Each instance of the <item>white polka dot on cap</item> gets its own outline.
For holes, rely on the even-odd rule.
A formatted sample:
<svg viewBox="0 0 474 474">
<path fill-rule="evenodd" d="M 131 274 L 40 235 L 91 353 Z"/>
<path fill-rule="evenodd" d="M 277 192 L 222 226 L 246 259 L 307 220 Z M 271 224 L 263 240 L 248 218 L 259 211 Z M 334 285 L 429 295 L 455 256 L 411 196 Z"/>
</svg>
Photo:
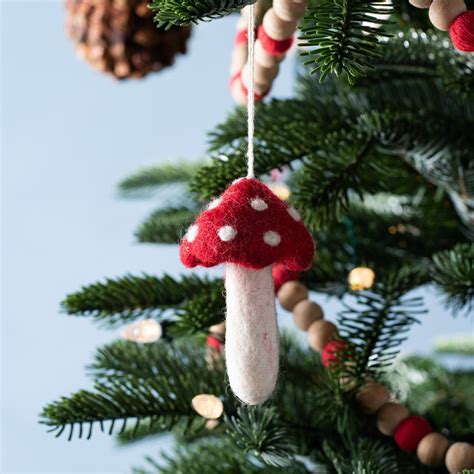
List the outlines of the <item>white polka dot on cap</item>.
<svg viewBox="0 0 474 474">
<path fill-rule="evenodd" d="M 267 203 L 263 200 L 262 199 L 257 197 L 257 198 L 252 199 L 250 203 L 252 208 L 255 210 L 259 211 L 263 211 L 267 209 L 268 207 Z"/>
<path fill-rule="evenodd" d="M 269 245 L 273 247 L 277 246 L 281 241 L 281 235 L 276 232 L 272 231 L 268 231 L 264 233 L 263 238 L 264 242 Z"/>
<path fill-rule="evenodd" d="M 186 240 L 190 242 L 193 242 L 197 236 L 199 231 L 199 229 L 198 225 L 194 224 L 188 228 L 188 229 L 185 235 Z"/>
<path fill-rule="evenodd" d="M 301 217 L 298 211 L 292 207 L 289 207 L 288 210 L 289 215 L 296 221 L 300 221 L 301 219 Z"/>
<path fill-rule="evenodd" d="M 218 229 L 218 235 L 221 240 L 225 242 L 233 240 L 237 234 L 237 230 L 231 226 L 223 226 Z"/>
<path fill-rule="evenodd" d="M 207 209 L 210 210 L 214 209 L 220 205 L 221 201 L 221 199 L 219 198 L 213 200 L 208 204 Z"/>
</svg>

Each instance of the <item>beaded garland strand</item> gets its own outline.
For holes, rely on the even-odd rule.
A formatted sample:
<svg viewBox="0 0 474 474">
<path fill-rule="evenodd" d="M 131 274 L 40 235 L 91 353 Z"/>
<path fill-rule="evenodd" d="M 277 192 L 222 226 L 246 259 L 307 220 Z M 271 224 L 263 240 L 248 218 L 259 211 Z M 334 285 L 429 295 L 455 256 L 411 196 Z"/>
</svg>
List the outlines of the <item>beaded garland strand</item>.
<svg viewBox="0 0 474 474">
<path fill-rule="evenodd" d="M 452 42 L 455 48 L 464 52 L 474 52 L 474 10 L 469 10 L 465 0 L 408 0 L 412 5 L 418 8 L 429 9 L 429 16 L 433 26 L 442 31 L 449 31 Z"/>
<path fill-rule="evenodd" d="M 309 0 L 273 0 L 273 7 L 264 12 L 263 2 L 256 2 L 256 26 L 254 88 L 254 97 L 256 102 L 261 101 L 269 92 L 273 82 L 279 71 L 279 65 L 292 45 L 298 21 L 304 14 Z M 245 105 L 247 101 L 249 80 L 250 74 L 247 53 L 248 38 L 247 29 L 247 13 L 248 7 L 242 10 L 242 15 L 238 22 L 235 43 L 230 71 L 231 75 L 230 86 L 232 98 L 240 105 Z"/>
<path fill-rule="evenodd" d="M 415 453 L 421 463 L 433 467 L 445 465 L 449 473 L 456 474 L 465 469 L 474 469 L 474 446 L 464 442 L 456 442 L 451 445 L 446 437 L 433 431 L 426 419 L 410 414 L 408 409 L 399 403 L 391 400 L 389 392 L 385 386 L 379 383 L 369 381 L 357 390 L 356 400 L 365 414 L 376 415 L 376 426 L 382 434 L 393 437 L 400 449 Z M 308 300 L 309 290 L 304 284 L 298 281 L 298 273 L 286 270 L 282 265 L 276 265 L 273 272 L 277 297 L 282 308 L 292 312 L 295 325 L 300 329 L 308 332 L 308 343 L 313 350 L 320 352 L 323 365 L 329 369 L 338 359 L 338 352 L 342 352 L 346 345 L 343 340 L 337 339 L 338 330 L 335 324 L 325 320 L 322 308 L 316 303 Z M 207 342 L 208 348 L 208 363 L 215 364 L 220 358 L 225 335 L 225 322 L 211 327 Z"/>
<path fill-rule="evenodd" d="M 298 22 L 305 12 L 309 0 L 274 0 L 272 7 L 265 12 L 263 2 L 257 2 L 256 9 L 255 74 L 255 85 L 254 96 L 256 102 L 260 101 L 268 94 L 279 71 L 279 65 L 284 59 L 287 52 L 292 46 Z M 449 31 L 454 47 L 462 52 L 474 52 L 474 10 L 469 10 L 464 0 L 409 0 L 412 5 L 418 8 L 429 8 L 429 15 L 432 23 L 438 30 Z M 242 15 L 238 22 L 230 70 L 231 77 L 230 82 L 231 95 L 239 105 L 245 105 L 247 100 L 249 79 L 248 53 L 247 14 L 248 6 L 242 10 Z"/>
</svg>

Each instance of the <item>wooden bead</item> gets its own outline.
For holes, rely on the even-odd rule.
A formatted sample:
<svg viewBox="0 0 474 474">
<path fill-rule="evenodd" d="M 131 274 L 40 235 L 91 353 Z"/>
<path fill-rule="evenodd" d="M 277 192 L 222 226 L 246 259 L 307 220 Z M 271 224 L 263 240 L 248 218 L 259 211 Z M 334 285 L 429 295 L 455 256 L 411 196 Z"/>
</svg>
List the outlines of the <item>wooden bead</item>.
<svg viewBox="0 0 474 474">
<path fill-rule="evenodd" d="M 432 23 L 437 29 L 444 31 L 448 31 L 452 23 L 456 17 L 467 10 L 464 0 L 433 0 L 433 2 L 429 8 L 429 16 Z"/>
<path fill-rule="evenodd" d="M 325 320 L 321 319 L 316 321 L 311 324 L 308 330 L 308 342 L 310 347 L 314 350 L 320 352 L 326 347 L 328 343 L 332 341 L 336 336 L 338 332 L 337 327 L 332 323 Z"/>
<path fill-rule="evenodd" d="M 443 465 L 445 456 L 449 443 L 448 439 L 441 434 L 433 432 L 422 438 L 417 448 L 417 455 L 420 462 L 426 465 L 435 467 Z"/>
<path fill-rule="evenodd" d="M 465 469 L 474 469 L 474 446 L 468 443 L 464 442 L 456 442 L 449 447 L 447 451 L 445 460 L 446 466 L 450 474 L 456 474 L 461 471 Z"/>
<path fill-rule="evenodd" d="M 307 0 L 302 1 L 288 0 L 273 0 L 273 8 L 277 16 L 281 19 L 285 21 L 290 22 L 298 20 L 304 15 L 308 2 Z"/>
<path fill-rule="evenodd" d="M 237 22 L 236 27 L 237 31 L 240 31 L 248 28 L 248 21 L 247 16 L 242 14 L 239 18 Z M 243 10 L 242 11 L 243 13 Z"/>
<path fill-rule="evenodd" d="M 231 75 L 235 75 L 237 73 L 242 70 L 243 67 L 247 61 L 248 51 L 248 45 L 245 43 L 238 43 L 234 48 L 232 54 L 230 71 Z"/>
<path fill-rule="evenodd" d="M 405 419 L 409 416 L 409 412 L 407 408 L 397 403 L 392 402 L 388 402 L 381 407 L 377 414 L 377 420 L 376 422 L 378 430 L 383 434 L 387 436 L 392 436 L 397 426 Z"/>
<path fill-rule="evenodd" d="M 356 399 L 364 412 L 368 414 L 373 414 L 377 412 L 380 408 L 388 402 L 390 395 L 385 385 L 373 382 L 369 382 L 356 393 Z"/>
<path fill-rule="evenodd" d="M 409 3 L 415 7 L 418 8 L 424 9 L 429 8 L 433 0 L 409 0 Z"/>
<path fill-rule="evenodd" d="M 224 370 L 224 363 L 223 358 L 220 351 L 213 349 L 210 348 L 206 351 L 205 356 L 205 360 L 207 368 L 209 371 L 218 370 Z"/>
<path fill-rule="evenodd" d="M 220 323 L 215 325 L 210 326 L 209 331 L 211 333 L 220 335 L 224 335 L 225 333 L 225 323 L 224 321 Z"/>
<path fill-rule="evenodd" d="M 263 26 L 265 31 L 269 37 L 275 40 L 284 40 L 290 38 L 295 31 L 297 26 L 297 21 L 286 21 L 277 16 L 273 8 L 270 8 L 265 15 L 263 19 Z"/>
<path fill-rule="evenodd" d="M 257 1 L 254 6 L 254 12 L 255 24 L 258 25 L 262 23 L 262 21 L 263 17 L 266 12 L 266 2 L 262 1 Z M 250 6 L 245 6 L 241 11 L 241 13 L 240 17 L 246 22 L 248 21 L 249 13 Z"/>
<path fill-rule="evenodd" d="M 263 82 L 258 82 L 255 78 L 254 83 L 254 93 L 261 96 L 265 95 L 269 90 L 271 88 L 272 82 L 273 81 Z M 249 89 L 249 79 L 248 70 L 246 70 L 244 75 L 244 71 L 242 71 L 242 77 L 241 75 L 242 84 L 244 84 L 245 88 Z"/>
<path fill-rule="evenodd" d="M 260 40 L 257 39 L 255 43 L 255 63 L 260 65 L 264 67 L 270 68 L 278 64 L 283 60 L 285 56 L 284 54 L 277 56 L 271 55 L 265 51 Z"/>
<path fill-rule="evenodd" d="M 291 281 L 283 284 L 278 292 L 278 298 L 280 303 L 283 308 L 289 311 L 293 310 L 297 303 L 308 298 L 308 291 L 307 287 L 298 281 Z"/>
<path fill-rule="evenodd" d="M 308 330 L 312 323 L 318 320 L 323 319 L 324 314 L 322 309 L 317 303 L 307 300 L 303 300 L 296 305 L 293 310 L 293 317 L 295 325 L 300 329 L 304 331 Z"/>
<path fill-rule="evenodd" d="M 261 95 L 267 92 L 271 87 L 273 81 L 278 74 L 279 68 L 279 64 L 276 64 L 270 68 L 263 67 L 259 64 L 255 64 L 254 79 L 254 84 L 255 92 Z M 248 89 L 250 69 L 248 63 L 246 63 L 242 70 L 242 80 L 245 85 Z"/>
</svg>

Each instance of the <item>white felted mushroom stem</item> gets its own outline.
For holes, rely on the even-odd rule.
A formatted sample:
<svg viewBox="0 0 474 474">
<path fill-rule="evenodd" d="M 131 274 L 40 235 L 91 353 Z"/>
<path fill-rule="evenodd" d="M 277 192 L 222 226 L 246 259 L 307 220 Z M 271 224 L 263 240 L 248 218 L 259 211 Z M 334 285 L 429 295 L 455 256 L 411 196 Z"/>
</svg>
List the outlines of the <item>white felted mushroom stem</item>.
<svg viewBox="0 0 474 474">
<path fill-rule="evenodd" d="M 274 285 L 271 266 L 258 270 L 249 269 L 240 265 L 227 263 L 226 268 L 226 276 L 225 280 L 227 309 L 226 322 L 226 335 L 225 354 L 227 371 L 231 388 L 235 395 L 243 402 L 250 405 L 256 405 L 265 402 L 272 394 L 276 385 L 279 367 L 279 340 L 275 304 Z"/>
</svg>

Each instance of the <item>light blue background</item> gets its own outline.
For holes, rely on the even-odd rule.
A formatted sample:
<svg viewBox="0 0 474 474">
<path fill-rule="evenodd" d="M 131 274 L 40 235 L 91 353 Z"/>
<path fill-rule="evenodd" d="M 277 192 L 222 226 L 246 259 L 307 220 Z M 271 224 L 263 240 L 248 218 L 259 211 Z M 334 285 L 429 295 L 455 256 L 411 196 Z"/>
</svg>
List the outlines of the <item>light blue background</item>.
<svg viewBox="0 0 474 474">
<path fill-rule="evenodd" d="M 66 294 L 98 279 L 140 272 L 177 274 L 182 271 L 175 246 L 137 245 L 132 236 L 137 225 L 153 208 L 153 202 L 128 202 L 117 199 L 115 189 L 117 181 L 140 166 L 181 157 L 193 159 L 205 156 L 206 132 L 223 119 L 232 106 L 228 91 L 228 69 L 235 19 L 231 18 L 203 25 L 194 31 L 188 56 L 179 57 L 175 67 L 137 82 L 118 83 L 97 73 L 75 58 L 72 46 L 63 34 L 64 12 L 60 2 L 5 1 L 1 3 L 2 157 L 2 349 L 1 472 L 44 472 L 51 473 L 84 472 L 116 473 L 129 472 L 132 465 L 142 465 L 144 454 L 155 455 L 170 443 L 151 440 L 135 446 L 118 448 L 113 438 L 96 432 L 91 441 L 55 439 L 37 421 L 43 404 L 91 384 L 84 374 L 84 366 L 89 363 L 97 346 L 111 340 L 116 335 L 97 329 L 89 320 L 69 317 L 59 313 L 59 304 Z M 428 350 L 435 336 L 472 331 L 472 320 L 451 318 L 434 295 L 429 292 L 427 302 L 431 309 L 425 324 L 414 328 L 405 349 Z M 292 61 L 287 60 L 274 88 L 274 95 L 288 95 L 292 87 Z M 338 307 L 337 302 L 323 301 L 328 318 L 333 318 Z"/>
</svg>

